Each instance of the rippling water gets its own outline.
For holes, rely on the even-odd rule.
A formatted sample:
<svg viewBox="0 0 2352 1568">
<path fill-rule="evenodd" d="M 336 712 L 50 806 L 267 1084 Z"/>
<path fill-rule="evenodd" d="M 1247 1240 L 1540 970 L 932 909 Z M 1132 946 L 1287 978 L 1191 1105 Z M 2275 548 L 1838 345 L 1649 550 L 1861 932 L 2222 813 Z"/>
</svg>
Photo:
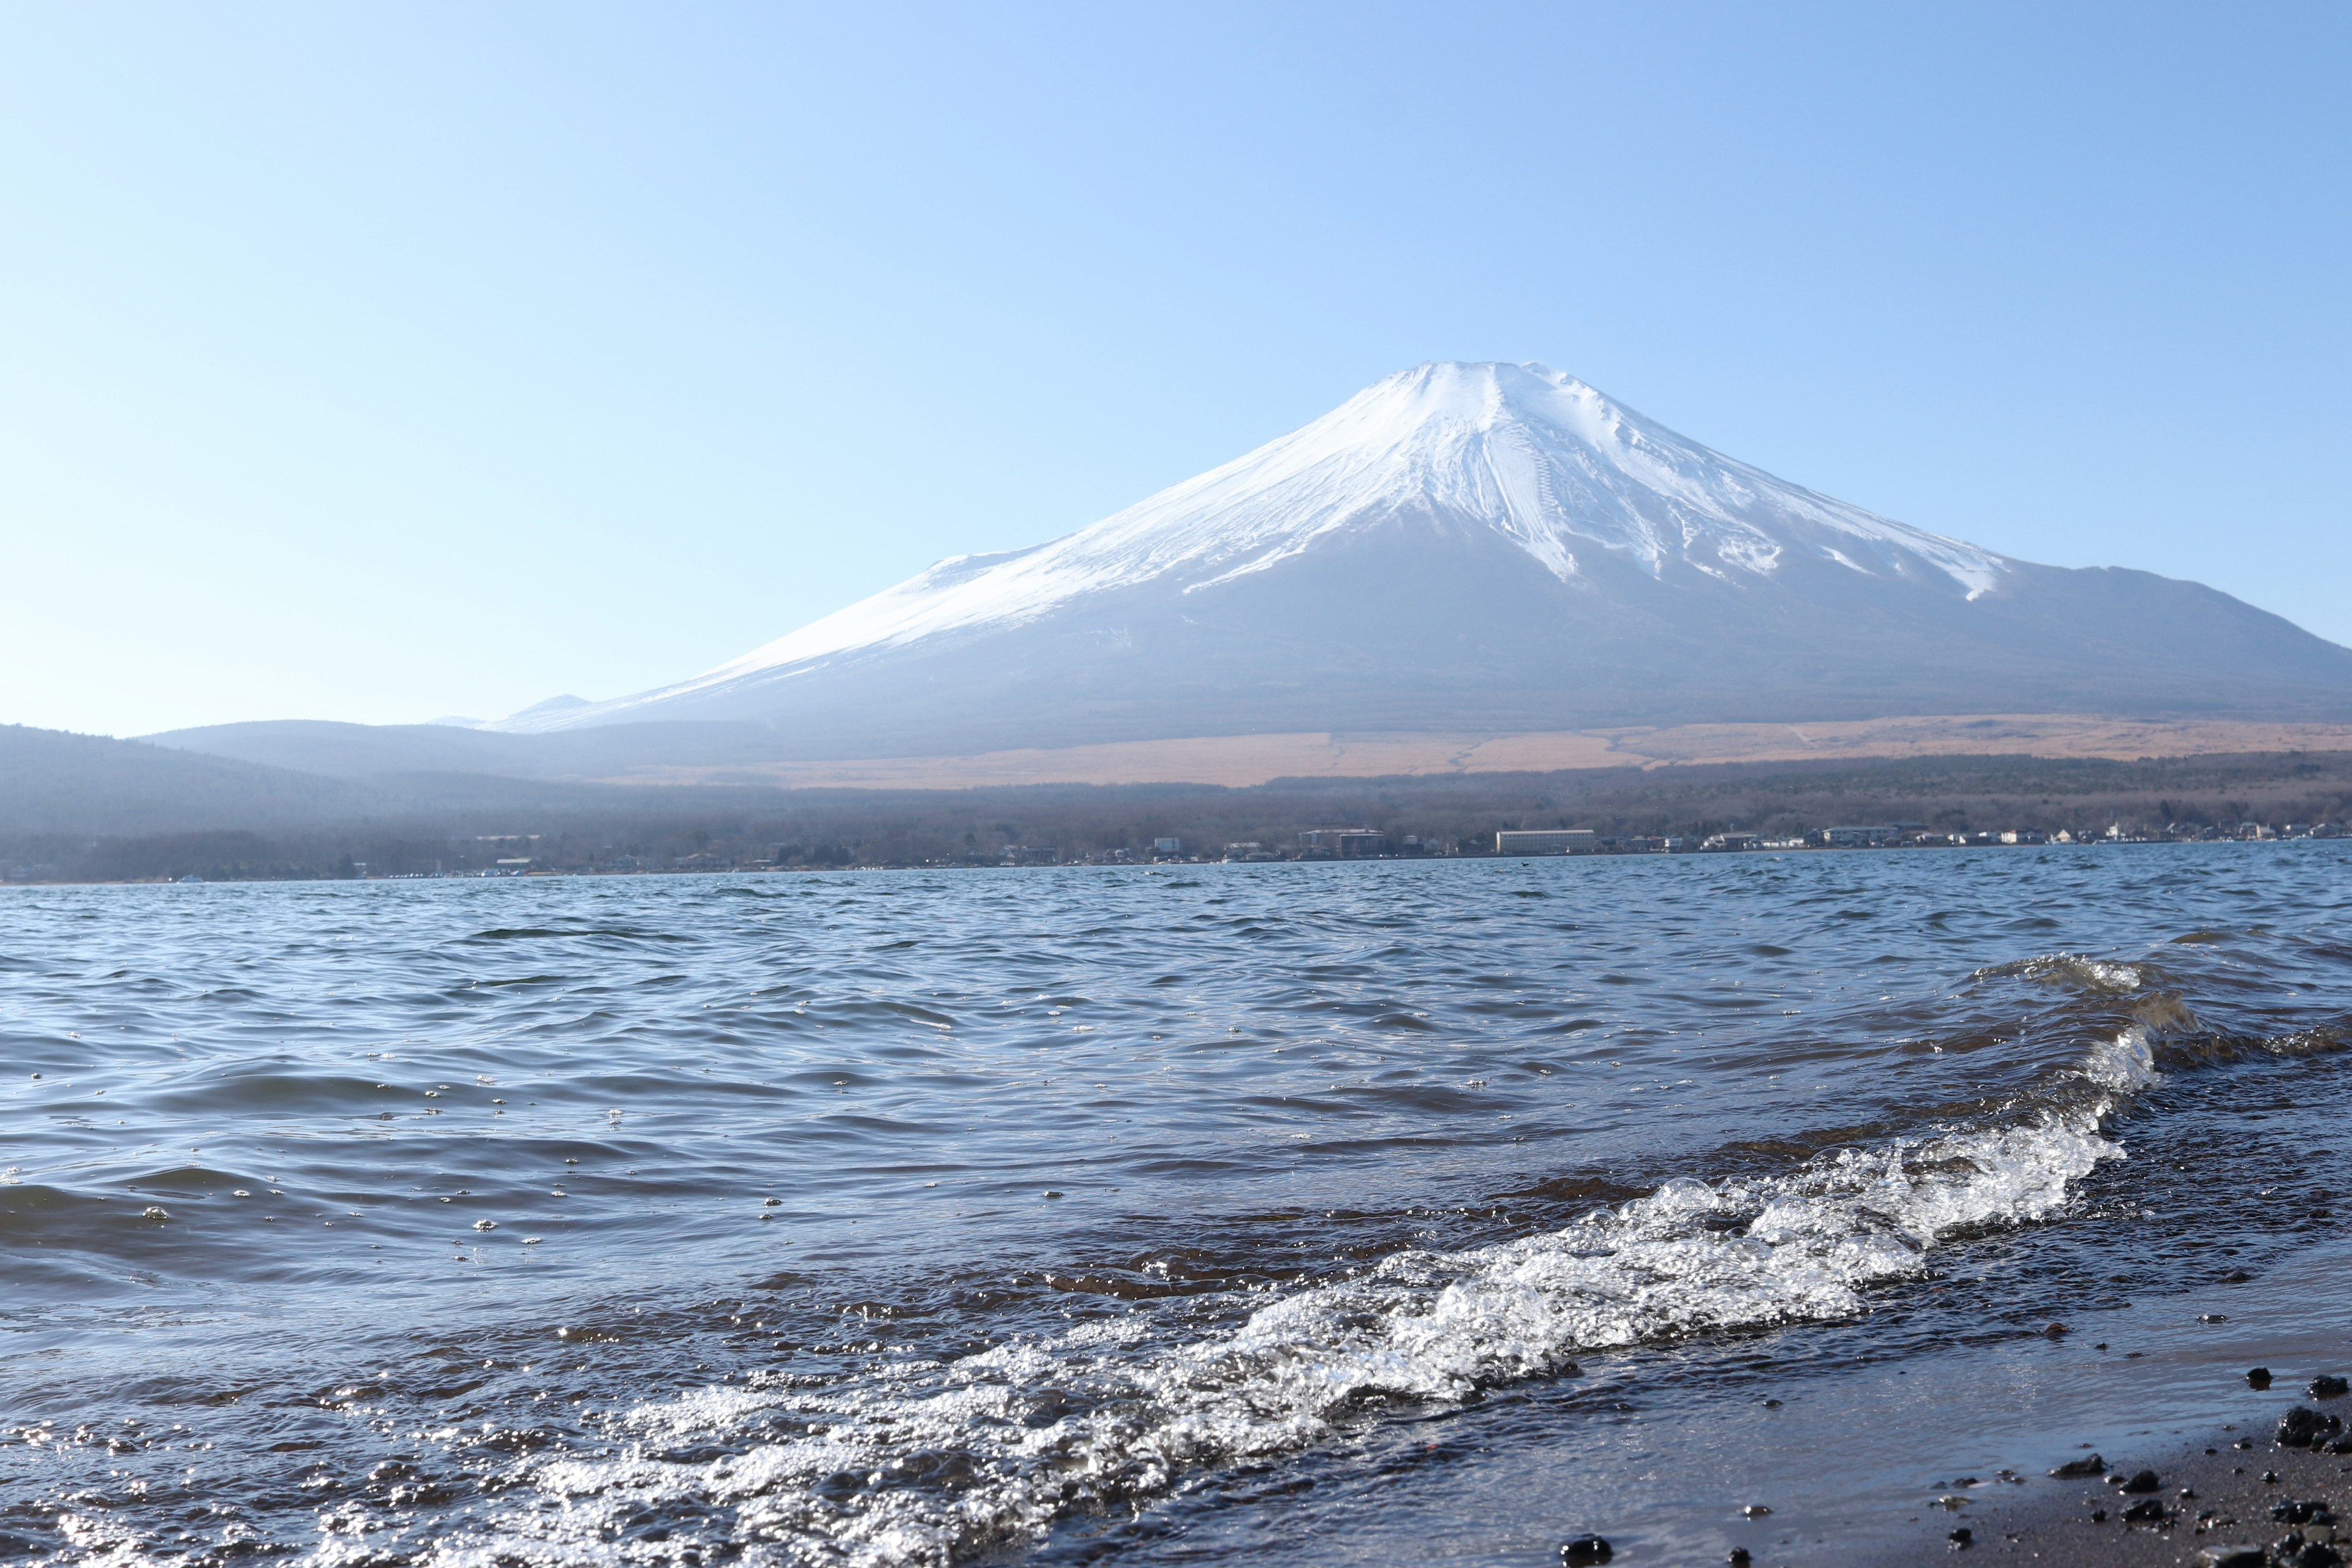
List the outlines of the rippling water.
<svg viewBox="0 0 2352 1568">
<path fill-rule="evenodd" d="M 1951 853 L 20 890 L 0 894 L 0 1553 L 98 1562 L 937 1563 L 975 1557 L 1393 1561 L 1371 1520 L 1428 1521 L 1464 1561 L 1556 1560 L 1556 1495 L 1620 1496 L 1619 1540 L 1683 1542 L 1624 1434 L 1886 1363 L 1906 1371 L 2151 1297 L 2252 1281 L 2336 1237 L 2352 1007 L 2346 847 L 2315 843 Z M 1536 1456 L 1550 1467 L 1536 1495 L 1492 1495 Z"/>
</svg>

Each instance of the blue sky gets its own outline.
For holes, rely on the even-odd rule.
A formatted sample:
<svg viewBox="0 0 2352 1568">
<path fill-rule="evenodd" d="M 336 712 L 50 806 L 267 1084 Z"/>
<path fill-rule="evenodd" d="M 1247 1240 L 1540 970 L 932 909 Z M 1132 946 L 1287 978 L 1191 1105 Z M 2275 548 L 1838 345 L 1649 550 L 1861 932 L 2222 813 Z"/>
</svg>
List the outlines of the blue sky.
<svg viewBox="0 0 2352 1568">
<path fill-rule="evenodd" d="M 116 733 L 250 718 L 495 715 L 560 691 L 610 697 L 699 670 L 950 554 L 1049 539 L 1307 421 L 1384 374 L 1429 358 L 1542 360 L 1727 453 L 1885 514 L 2032 559 L 2194 576 L 2352 644 L 2352 510 L 2345 500 L 2352 12 L 2344 7 L 1519 6 L 9 5 L 0 16 L 0 720 Z"/>
</svg>

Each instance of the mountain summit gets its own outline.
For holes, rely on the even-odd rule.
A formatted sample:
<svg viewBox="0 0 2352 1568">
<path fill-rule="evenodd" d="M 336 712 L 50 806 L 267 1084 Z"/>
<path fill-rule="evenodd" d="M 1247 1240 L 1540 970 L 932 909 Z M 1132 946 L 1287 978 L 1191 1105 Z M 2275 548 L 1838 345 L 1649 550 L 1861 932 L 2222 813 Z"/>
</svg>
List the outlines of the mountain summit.
<svg viewBox="0 0 2352 1568">
<path fill-rule="evenodd" d="M 2140 572 L 2042 567 L 1879 517 L 1717 453 L 1541 364 L 1430 363 L 1387 377 L 1307 426 L 1059 540 L 1007 554 L 957 557 L 690 680 L 618 700 L 526 710 L 491 727 L 525 731 L 669 719 L 763 721 L 830 755 L 887 754 L 1303 730 L 1504 731 L 1679 722 L 1995 712 L 2352 714 L 2352 653 L 2213 590 Z"/>
</svg>

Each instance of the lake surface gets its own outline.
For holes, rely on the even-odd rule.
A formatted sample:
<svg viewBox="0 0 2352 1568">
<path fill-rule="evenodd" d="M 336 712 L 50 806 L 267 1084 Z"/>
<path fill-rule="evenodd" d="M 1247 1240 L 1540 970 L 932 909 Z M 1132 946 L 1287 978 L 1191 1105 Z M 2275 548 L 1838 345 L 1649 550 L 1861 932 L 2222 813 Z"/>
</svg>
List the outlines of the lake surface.
<svg viewBox="0 0 2352 1568">
<path fill-rule="evenodd" d="M 2312 843 L 1324 865 L 0 890 L 0 1555 L 81 1563 L 928 1563 L 960 1562 L 1556 1562 L 1562 1538 L 1598 1528 L 1637 1563 L 1838 1538 L 1893 1549 L 1950 1462 L 2033 1466 L 2205 1410 L 2212 1370 L 2252 1344 L 2280 1355 L 2341 1342 L 2352 999 L 2352 844 Z"/>
</svg>

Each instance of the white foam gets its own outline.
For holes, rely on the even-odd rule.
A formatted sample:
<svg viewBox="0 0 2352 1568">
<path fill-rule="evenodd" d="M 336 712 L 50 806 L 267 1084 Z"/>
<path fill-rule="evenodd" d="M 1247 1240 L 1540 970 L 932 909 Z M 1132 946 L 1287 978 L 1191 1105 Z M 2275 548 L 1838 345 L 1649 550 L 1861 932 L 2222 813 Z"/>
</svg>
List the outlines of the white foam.
<svg viewBox="0 0 2352 1568">
<path fill-rule="evenodd" d="M 2018 976 L 2048 984 L 2066 984 L 2087 990 L 2121 995 L 2142 989 L 2146 982 L 2143 969 L 2133 964 L 2063 952 L 1981 968 L 1974 972 L 1971 978 L 1981 979 Z"/>
<path fill-rule="evenodd" d="M 2117 1102 L 2158 1078 L 2145 1032 L 2136 1026 L 2097 1047 L 2015 1122 L 1822 1156 L 1790 1175 L 1706 1183 L 1685 1178 L 1544 1235 L 1455 1253 L 1409 1249 L 1360 1274 L 1278 1296 L 1223 1331 L 1181 1338 L 1183 1304 L 1159 1303 L 1055 1337 L 1012 1342 L 951 1363 L 910 1359 L 858 1378 L 812 1387 L 783 1374 L 757 1374 L 753 1389 L 714 1389 L 630 1411 L 634 1447 L 617 1457 L 525 1462 L 514 1475 L 525 1502 L 439 1542 L 426 1560 L 444 1568 L 616 1561 L 615 1521 L 667 1504 L 728 1510 L 748 1561 L 898 1568 L 1035 1538 L 1072 1501 L 1150 1499 L 1187 1468 L 1295 1451 L 1326 1439 L 1372 1395 L 1444 1404 L 1511 1380 L 1560 1373 L 1577 1354 L 1728 1329 L 1847 1319 L 1867 1312 L 1871 1288 L 1923 1274 L 1927 1253 L 1949 1236 L 2044 1218 L 2098 1163 L 2123 1152 L 2101 1130 Z M 786 1415 L 811 1425 L 806 1434 L 698 1464 L 651 1457 L 684 1443 L 749 1441 L 748 1426 Z M 960 1486 L 924 1485 L 913 1471 L 946 1454 L 965 1468 Z M 1077 1408 L 1047 1424 L 1026 1424 L 1049 1392 Z"/>
<path fill-rule="evenodd" d="M 2116 1038 L 2094 1048 L 2083 1065 L 2084 1077 L 2122 1097 L 2139 1092 L 2158 1078 L 2148 1032 L 2137 1025 L 2123 1030 Z"/>
</svg>

